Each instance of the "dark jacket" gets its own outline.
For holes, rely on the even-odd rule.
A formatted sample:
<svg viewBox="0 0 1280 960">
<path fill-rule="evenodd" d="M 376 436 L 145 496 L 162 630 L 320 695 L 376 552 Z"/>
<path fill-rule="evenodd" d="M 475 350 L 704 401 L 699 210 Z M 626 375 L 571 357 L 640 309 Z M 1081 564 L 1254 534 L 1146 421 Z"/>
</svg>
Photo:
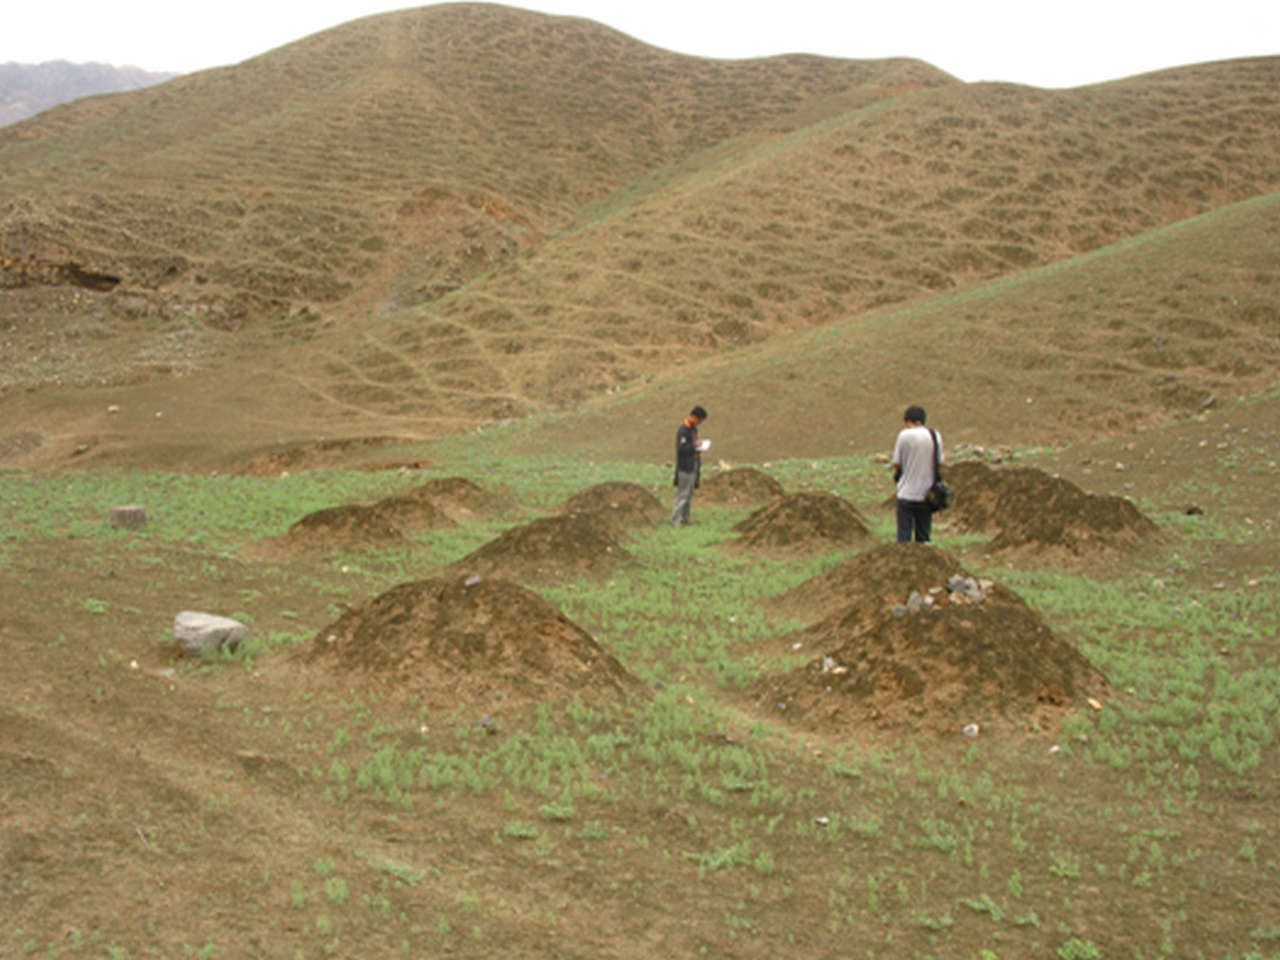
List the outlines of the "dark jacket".
<svg viewBox="0 0 1280 960">
<path fill-rule="evenodd" d="M 700 454 L 697 449 L 698 437 L 697 427 L 686 418 L 681 424 L 677 431 L 676 440 L 676 473 L 700 473 Z"/>
</svg>

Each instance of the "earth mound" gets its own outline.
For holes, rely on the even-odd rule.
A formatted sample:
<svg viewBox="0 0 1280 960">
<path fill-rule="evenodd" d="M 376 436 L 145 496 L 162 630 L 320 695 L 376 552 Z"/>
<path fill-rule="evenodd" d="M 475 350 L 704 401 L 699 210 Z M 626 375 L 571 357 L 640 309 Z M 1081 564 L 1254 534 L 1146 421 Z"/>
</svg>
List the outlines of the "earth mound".
<svg viewBox="0 0 1280 960">
<path fill-rule="evenodd" d="M 958 731 L 966 725 L 1016 722 L 1051 727 L 1056 714 L 1091 697 L 1107 695 L 1107 681 L 1072 645 L 1061 639 L 1013 592 L 991 581 L 974 579 L 951 563 L 938 564 L 934 550 L 911 546 L 898 551 L 873 551 L 863 559 L 866 588 L 854 603 L 785 638 L 826 653 L 794 671 L 760 681 L 753 690 L 758 703 L 770 711 L 814 725 L 908 726 L 931 731 Z"/>
<path fill-rule="evenodd" d="M 504 514 L 513 509 L 513 505 L 507 498 L 486 490 L 468 478 L 455 476 L 433 479 L 410 490 L 404 496 L 433 503 L 455 521 L 462 522 L 478 516 L 492 516 Z"/>
<path fill-rule="evenodd" d="M 510 579 L 546 583 L 559 582 L 589 576 L 605 576 L 623 567 L 633 565 L 636 561 L 617 541 L 607 521 L 595 513 L 578 513 L 541 518 L 527 524 L 512 528 L 451 565 L 451 570 L 464 575 L 502 576 Z"/>
<path fill-rule="evenodd" d="M 358 468 L 365 459 L 380 456 L 379 452 L 389 447 L 408 445 L 412 440 L 391 436 L 347 438 L 289 445 L 255 456 L 233 468 L 232 473 L 245 476 L 267 476 L 293 471 L 330 468 L 339 465 Z M 389 464 L 377 462 L 373 469 L 386 469 L 413 466 L 408 464 Z"/>
<path fill-rule="evenodd" d="M 446 529 L 457 526 L 457 522 L 432 500 L 405 495 L 399 495 L 385 498 L 374 504 L 373 510 L 388 521 L 405 529 L 420 530 Z"/>
<path fill-rule="evenodd" d="M 699 501 L 707 504 L 729 506 L 759 506 L 785 496 L 785 490 L 777 480 L 754 468 L 738 468 L 717 472 L 703 483 L 698 494 Z"/>
<path fill-rule="evenodd" d="M 1123 551 L 1159 534 L 1156 525 L 1130 501 L 1118 496 L 1088 494 L 1071 482 L 1034 468 L 1023 467 L 994 470 L 981 463 L 966 463 L 950 468 L 945 475 L 958 493 L 949 519 L 953 529 L 996 533 L 989 548 L 1000 551 L 1026 547 L 1055 550 L 1077 555 L 1098 549 Z"/>
<path fill-rule="evenodd" d="M 348 504 L 319 510 L 305 516 L 293 524 L 285 534 L 268 541 L 267 546 L 286 553 L 321 552 L 334 549 L 397 546 L 407 546 L 411 544 L 399 526 L 395 523 L 376 506 Z"/>
<path fill-rule="evenodd" d="M 604 517 L 615 530 L 624 530 L 636 526 L 657 524 L 662 518 L 664 513 L 663 504 L 649 491 L 638 484 L 627 482 L 606 482 L 587 489 L 569 498 L 562 506 L 561 512 L 565 514 L 580 513 L 594 513 Z"/>
<path fill-rule="evenodd" d="M 775 613 L 811 619 L 856 606 L 866 614 L 903 603 L 912 590 L 926 596 L 931 588 L 956 576 L 968 576 L 958 562 L 942 550 L 919 544 L 887 543 L 859 554 L 767 601 L 766 605 Z"/>
<path fill-rule="evenodd" d="M 639 687 L 639 683 L 587 633 L 550 604 L 525 588 L 504 580 L 454 576 L 403 583 L 344 614 L 320 632 L 297 655 L 309 663 L 324 666 L 408 693 L 424 696 L 432 706 L 455 706 L 459 699 L 516 698 L 539 700 L 565 695 L 616 694 Z"/>
<path fill-rule="evenodd" d="M 830 549 L 847 548 L 865 543 L 871 536 L 857 509 L 836 494 L 803 492 L 785 496 L 780 500 L 756 511 L 732 528 L 743 536 L 736 543 L 750 548 L 787 550 L 815 547 Z"/>
</svg>

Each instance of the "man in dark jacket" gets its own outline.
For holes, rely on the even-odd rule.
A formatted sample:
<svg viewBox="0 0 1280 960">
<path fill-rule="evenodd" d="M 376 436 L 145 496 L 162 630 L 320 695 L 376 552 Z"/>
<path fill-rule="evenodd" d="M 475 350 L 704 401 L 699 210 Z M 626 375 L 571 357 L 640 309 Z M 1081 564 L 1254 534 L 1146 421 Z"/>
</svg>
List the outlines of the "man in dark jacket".
<svg viewBox="0 0 1280 960">
<path fill-rule="evenodd" d="M 673 525 L 680 526 L 689 523 L 691 502 L 700 481 L 700 453 L 709 442 L 699 442 L 697 427 L 707 419 L 707 413 L 703 407 L 696 405 L 679 426 L 676 437 L 676 463 L 674 484 L 676 489 L 672 518 Z"/>
</svg>

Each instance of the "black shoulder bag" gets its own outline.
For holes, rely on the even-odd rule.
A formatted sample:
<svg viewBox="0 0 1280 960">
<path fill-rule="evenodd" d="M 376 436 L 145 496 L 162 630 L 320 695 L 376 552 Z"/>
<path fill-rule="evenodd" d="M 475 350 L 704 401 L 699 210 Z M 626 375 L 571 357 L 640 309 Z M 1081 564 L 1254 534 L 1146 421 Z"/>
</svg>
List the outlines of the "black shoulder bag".
<svg viewBox="0 0 1280 960">
<path fill-rule="evenodd" d="M 942 479 L 940 472 L 940 453 L 938 439 L 935 431 L 930 429 L 933 445 L 934 481 L 925 499 L 931 511 L 936 512 L 948 508 L 954 501 L 954 489 Z"/>
</svg>

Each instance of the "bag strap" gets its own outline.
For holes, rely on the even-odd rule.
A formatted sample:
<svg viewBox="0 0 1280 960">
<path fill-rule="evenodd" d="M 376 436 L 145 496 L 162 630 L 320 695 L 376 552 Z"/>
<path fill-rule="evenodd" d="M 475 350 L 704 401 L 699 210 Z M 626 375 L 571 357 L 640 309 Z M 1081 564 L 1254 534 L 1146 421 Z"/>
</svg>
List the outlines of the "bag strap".
<svg viewBox="0 0 1280 960">
<path fill-rule="evenodd" d="M 933 463 L 934 483 L 936 484 L 940 478 L 939 466 L 940 458 L 939 444 L 936 432 L 931 427 L 929 430 L 933 444 Z"/>
</svg>

